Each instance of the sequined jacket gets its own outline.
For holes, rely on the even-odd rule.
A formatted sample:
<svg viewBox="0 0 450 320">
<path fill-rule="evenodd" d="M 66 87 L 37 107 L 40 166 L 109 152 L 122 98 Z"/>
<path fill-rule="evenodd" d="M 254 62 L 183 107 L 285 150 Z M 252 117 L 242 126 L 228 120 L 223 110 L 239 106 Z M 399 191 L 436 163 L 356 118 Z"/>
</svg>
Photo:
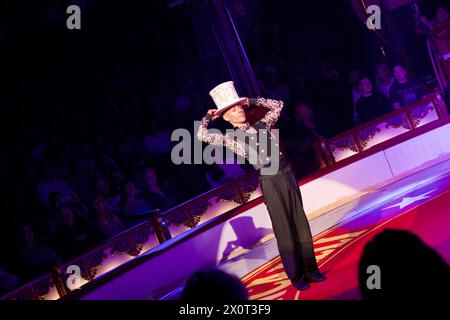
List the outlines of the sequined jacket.
<svg viewBox="0 0 450 320">
<path fill-rule="evenodd" d="M 219 146 L 224 146 L 232 150 L 236 154 L 248 160 L 248 152 L 244 143 L 235 139 L 235 138 L 225 134 L 214 133 L 208 132 L 208 127 L 212 118 L 208 113 L 202 120 L 197 133 L 198 139 L 206 143 Z M 250 106 L 260 106 L 269 109 L 268 111 L 262 119 L 252 126 L 247 122 L 239 126 L 238 128 L 247 133 L 256 133 L 257 130 L 255 126 L 259 129 L 263 126 L 269 131 L 277 121 L 280 115 L 280 113 L 283 107 L 283 102 L 280 101 L 262 98 L 258 98 L 256 99 L 249 99 Z"/>
</svg>

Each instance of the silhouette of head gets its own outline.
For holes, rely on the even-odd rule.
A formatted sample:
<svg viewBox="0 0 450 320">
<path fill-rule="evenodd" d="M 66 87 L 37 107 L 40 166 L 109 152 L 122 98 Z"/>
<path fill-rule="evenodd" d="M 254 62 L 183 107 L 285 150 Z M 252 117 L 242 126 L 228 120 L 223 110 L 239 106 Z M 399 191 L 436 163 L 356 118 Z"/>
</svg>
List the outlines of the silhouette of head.
<svg viewBox="0 0 450 320">
<path fill-rule="evenodd" d="M 386 230 L 376 235 L 366 246 L 359 263 L 359 286 L 363 299 L 416 299 L 425 297 L 429 298 L 434 296 L 438 296 L 443 289 L 448 288 L 450 270 L 446 262 L 431 248 L 415 235 L 405 231 L 393 230 Z M 375 266 L 379 267 L 379 279 L 380 289 L 369 289 L 368 282 L 374 279 L 368 279 L 375 273 L 372 271 L 368 272 L 369 266 Z"/>
<path fill-rule="evenodd" d="M 396 80 L 400 82 L 402 81 L 406 81 L 407 79 L 407 70 L 401 65 L 395 65 L 393 69 L 393 73 Z"/>
<path fill-rule="evenodd" d="M 200 271 L 191 275 L 186 284 L 182 294 L 182 300 L 191 301 L 209 301 L 213 302 L 237 300 L 248 300 L 248 292 L 246 288 L 238 278 L 234 276 L 217 269 L 212 269 L 208 270 Z"/>
<path fill-rule="evenodd" d="M 392 75 L 391 71 L 388 65 L 384 63 L 378 63 L 375 68 L 375 73 L 378 80 L 383 81 L 388 80 Z"/>
<path fill-rule="evenodd" d="M 370 96 L 373 92 L 373 86 L 371 80 L 367 77 L 361 77 L 358 82 L 360 92 L 361 92 L 363 96 Z"/>
</svg>

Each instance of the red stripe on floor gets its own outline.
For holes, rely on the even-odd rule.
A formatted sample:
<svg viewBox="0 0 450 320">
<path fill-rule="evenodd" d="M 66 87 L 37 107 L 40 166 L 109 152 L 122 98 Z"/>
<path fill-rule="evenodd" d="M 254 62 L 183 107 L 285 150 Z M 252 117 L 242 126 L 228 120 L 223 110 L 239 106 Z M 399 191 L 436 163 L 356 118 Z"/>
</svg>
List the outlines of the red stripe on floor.
<svg viewBox="0 0 450 320">
<path fill-rule="evenodd" d="M 450 264 L 450 189 L 411 209 L 407 207 L 403 210 L 385 209 L 372 212 L 340 226 L 328 232 L 324 232 L 314 240 L 316 255 L 322 272 L 326 273 L 328 278 L 325 282 L 313 284 L 310 289 L 300 293 L 291 285 L 284 272 L 279 257 L 273 259 L 241 279 L 249 290 L 252 299 L 282 299 L 286 300 L 303 299 L 360 299 L 358 284 L 358 262 L 365 245 L 369 241 L 378 233 L 386 229 L 398 229 L 410 231 L 418 236 L 430 246 L 434 248 Z"/>
</svg>

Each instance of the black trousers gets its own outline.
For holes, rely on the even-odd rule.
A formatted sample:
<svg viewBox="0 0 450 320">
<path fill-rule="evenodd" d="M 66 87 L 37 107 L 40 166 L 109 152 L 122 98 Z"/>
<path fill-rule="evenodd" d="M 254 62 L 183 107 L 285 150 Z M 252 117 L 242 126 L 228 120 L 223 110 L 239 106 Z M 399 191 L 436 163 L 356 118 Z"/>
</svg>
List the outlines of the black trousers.
<svg viewBox="0 0 450 320">
<path fill-rule="evenodd" d="M 290 280 L 294 283 L 304 277 L 319 272 L 314 253 L 311 230 L 303 208 L 301 194 L 296 179 L 289 166 L 281 169 L 277 174 L 269 176 L 260 176 L 260 183 L 263 195 L 264 201 L 268 209 L 281 258 L 285 271 Z"/>
</svg>

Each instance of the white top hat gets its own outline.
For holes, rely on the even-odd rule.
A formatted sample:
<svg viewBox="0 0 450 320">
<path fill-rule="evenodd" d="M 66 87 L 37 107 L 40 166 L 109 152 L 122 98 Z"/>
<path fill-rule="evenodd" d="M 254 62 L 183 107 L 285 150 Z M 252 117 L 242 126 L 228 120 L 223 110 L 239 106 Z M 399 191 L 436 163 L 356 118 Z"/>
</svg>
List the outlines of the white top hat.
<svg viewBox="0 0 450 320">
<path fill-rule="evenodd" d="M 218 109 L 218 111 L 214 114 L 221 115 L 230 108 L 245 101 L 247 98 L 242 98 L 238 95 L 234 85 L 234 81 L 229 81 L 221 84 L 217 86 L 213 89 L 209 93 L 212 98 Z"/>
</svg>

